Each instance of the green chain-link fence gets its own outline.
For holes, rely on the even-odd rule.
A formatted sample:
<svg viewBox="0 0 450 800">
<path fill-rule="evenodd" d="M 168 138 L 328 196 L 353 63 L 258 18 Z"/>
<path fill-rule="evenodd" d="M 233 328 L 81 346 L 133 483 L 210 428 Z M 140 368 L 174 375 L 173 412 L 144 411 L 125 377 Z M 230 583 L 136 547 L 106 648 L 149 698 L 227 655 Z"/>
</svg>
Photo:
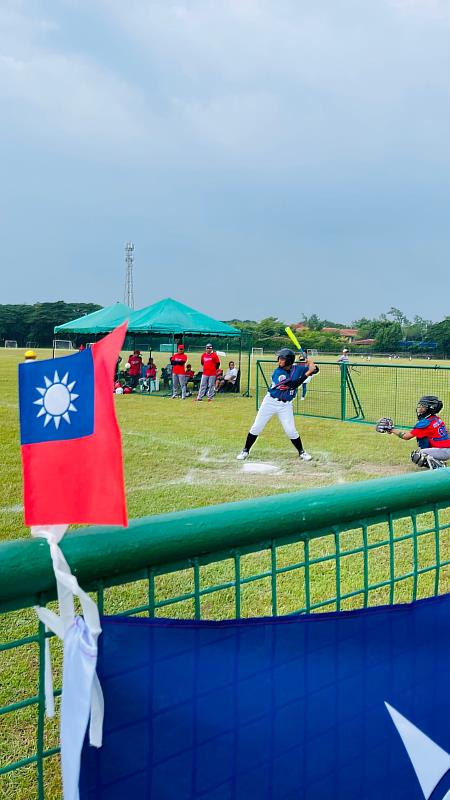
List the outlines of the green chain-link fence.
<svg viewBox="0 0 450 800">
<path fill-rule="evenodd" d="M 389 364 L 349 363 L 342 364 L 316 361 L 321 371 L 307 385 L 306 394 L 303 400 L 301 386 L 294 401 L 294 413 L 298 414 L 351 421 L 374 423 L 382 416 L 391 416 L 399 427 L 414 427 L 416 402 L 422 395 L 438 395 L 444 404 L 444 408 L 450 408 L 450 366 L 417 366 Z M 256 368 L 256 402 L 258 408 L 267 391 L 276 362 L 272 360 L 258 360 Z"/>
<path fill-rule="evenodd" d="M 446 468 L 437 471 L 302 492 L 135 520 L 127 530 L 110 528 L 81 529 L 67 536 L 61 547 L 81 585 L 96 593 L 101 612 L 214 619 L 334 610 L 404 602 L 450 590 L 450 473 Z M 45 721 L 43 676 L 45 631 L 36 621 L 31 606 L 54 601 L 55 587 L 47 543 L 30 539 L 0 544 L 0 629 L 1 685 L 0 708 L 0 797 L 18 800 L 52 800 L 60 797 L 57 722 Z M 56 663 L 56 686 L 60 678 L 60 643 L 54 638 L 51 644 Z"/>
</svg>

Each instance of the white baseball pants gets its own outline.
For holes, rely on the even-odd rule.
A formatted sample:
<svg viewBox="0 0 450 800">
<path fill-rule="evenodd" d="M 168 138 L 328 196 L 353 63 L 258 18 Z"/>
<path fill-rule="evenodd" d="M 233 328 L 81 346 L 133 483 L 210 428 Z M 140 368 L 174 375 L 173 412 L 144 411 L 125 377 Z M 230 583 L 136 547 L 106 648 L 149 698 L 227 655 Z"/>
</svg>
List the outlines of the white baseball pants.
<svg viewBox="0 0 450 800">
<path fill-rule="evenodd" d="M 291 440 L 299 438 L 299 434 L 296 428 L 294 418 L 292 401 L 283 402 L 273 398 L 268 393 L 264 398 L 253 424 L 250 429 L 250 433 L 257 436 L 261 433 L 272 416 L 277 415 L 282 426 L 286 434 Z"/>
</svg>

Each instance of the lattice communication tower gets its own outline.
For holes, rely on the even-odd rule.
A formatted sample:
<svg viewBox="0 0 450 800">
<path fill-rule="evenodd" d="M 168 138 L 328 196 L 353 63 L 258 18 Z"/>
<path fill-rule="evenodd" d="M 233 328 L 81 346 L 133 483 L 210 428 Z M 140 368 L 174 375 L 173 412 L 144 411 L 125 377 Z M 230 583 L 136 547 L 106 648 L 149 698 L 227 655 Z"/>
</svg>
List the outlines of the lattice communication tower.
<svg viewBox="0 0 450 800">
<path fill-rule="evenodd" d="M 134 310 L 135 306 L 134 301 L 134 286 L 133 279 L 134 257 L 134 244 L 131 242 L 127 242 L 125 246 L 125 253 L 126 271 L 125 280 L 124 303 Z"/>
</svg>

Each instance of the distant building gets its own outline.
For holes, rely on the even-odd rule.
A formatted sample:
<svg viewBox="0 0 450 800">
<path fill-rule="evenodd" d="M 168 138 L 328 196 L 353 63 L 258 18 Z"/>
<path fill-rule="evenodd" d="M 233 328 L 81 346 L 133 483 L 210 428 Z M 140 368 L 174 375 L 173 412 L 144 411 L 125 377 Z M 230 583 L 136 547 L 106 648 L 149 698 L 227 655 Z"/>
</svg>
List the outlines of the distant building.
<svg viewBox="0 0 450 800">
<path fill-rule="evenodd" d="M 325 327 L 321 329 L 321 333 L 327 333 L 336 335 L 346 339 L 348 343 L 352 343 L 357 335 L 357 329 L 347 328 L 343 328 L 341 329 L 333 327 Z"/>
</svg>

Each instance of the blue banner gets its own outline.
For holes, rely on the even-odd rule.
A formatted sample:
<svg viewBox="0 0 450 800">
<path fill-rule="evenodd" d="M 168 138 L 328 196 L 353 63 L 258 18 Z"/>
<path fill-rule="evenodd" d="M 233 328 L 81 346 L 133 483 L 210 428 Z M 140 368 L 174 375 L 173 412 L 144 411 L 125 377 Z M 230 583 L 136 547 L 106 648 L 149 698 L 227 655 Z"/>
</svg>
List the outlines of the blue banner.
<svg viewBox="0 0 450 800">
<path fill-rule="evenodd" d="M 80 788 L 81 800 L 358 800 L 449 800 L 450 794 L 450 595 L 405 605 L 347 612 L 221 622 L 104 617 L 98 669 L 105 696 L 104 744 L 100 750 L 84 746 Z"/>
</svg>

